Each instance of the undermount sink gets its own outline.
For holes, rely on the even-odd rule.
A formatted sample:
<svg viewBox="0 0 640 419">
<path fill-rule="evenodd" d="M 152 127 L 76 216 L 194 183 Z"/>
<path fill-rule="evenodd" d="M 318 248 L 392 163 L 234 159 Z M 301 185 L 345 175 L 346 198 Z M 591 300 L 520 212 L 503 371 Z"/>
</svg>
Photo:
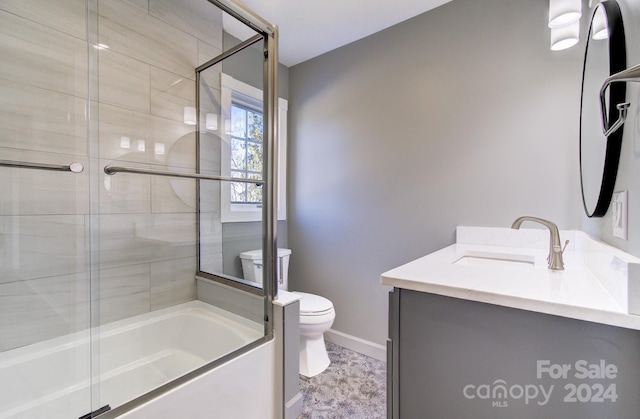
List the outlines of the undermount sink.
<svg viewBox="0 0 640 419">
<path fill-rule="evenodd" d="M 479 266 L 496 267 L 512 267 L 528 269 L 532 269 L 534 265 L 535 259 L 533 256 L 527 255 L 513 254 L 486 252 L 467 252 L 453 261 L 453 265 Z"/>
</svg>

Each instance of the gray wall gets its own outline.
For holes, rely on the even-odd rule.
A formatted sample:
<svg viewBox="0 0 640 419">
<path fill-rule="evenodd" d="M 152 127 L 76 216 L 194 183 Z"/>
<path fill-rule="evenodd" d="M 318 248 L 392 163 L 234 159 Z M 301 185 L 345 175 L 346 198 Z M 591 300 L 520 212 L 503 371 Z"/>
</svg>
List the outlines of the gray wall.
<svg viewBox="0 0 640 419">
<path fill-rule="evenodd" d="M 556 53 L 549 50 L 548 0 L 456 0 L 427 13 L 290 69 L 289 194 L 288 223 L 289 243 L 292 250 L 290 289 L 317 293 L 333 300 L 337 315 L 333 329 L 381 344 L 387 336 L 387 288 L 380 285 L 380 273 L 454 242 L 456 225 L 509 226 L 516 217 L 527 214 L 553 219 L 562 229 L 581 228 L 583 221 L 579 186 L 578 133 L 581 70 L 584 45 Z"/>
<path fill-rule="evenodd" d="M 640 118 L 639 111 L 640 96 L 639 83 L 628 84 L 627 91 L 627 100 L 631 102 L 628 119 L 625 125 L 619 170 L 616 185 L 616 191 L 629 190 L 628 211 L 629 215 L 628 232 L 628 241 L 613 237 L 612 232 L 612 215 L 610 210 L 602 219 L 588 219 L 584 216 L 582 229 L 595 236 L 617 247 L 640 257 L 640 215 Z M 640 37 L 640 0 L 619 0 L 625 28 L 627 52 L 627 63 L 629 67 L 640 63 L 640 46 L 637 41 Z"/>
<path fill-rule="evenodd" d="M 223 71 L 231 75 L 237 79 L 252 86 L 262 89 L 263 83 L 263 71 L 262 67 L 256 67 L 255 62 L 262 60 L 262 50 L 263 44 L 260 42 L 250 49 L 251 53 L 245 53 L 237 54 L 224 61 L 223 67 Z M 278 72 L 278 96 L 288 100 L 289 96 L 289 68 L 279 63 Z M 245 40 L 240 40 L 226 32 L 223 32 L 223 50 L 226 51 Z"/>
</svg>

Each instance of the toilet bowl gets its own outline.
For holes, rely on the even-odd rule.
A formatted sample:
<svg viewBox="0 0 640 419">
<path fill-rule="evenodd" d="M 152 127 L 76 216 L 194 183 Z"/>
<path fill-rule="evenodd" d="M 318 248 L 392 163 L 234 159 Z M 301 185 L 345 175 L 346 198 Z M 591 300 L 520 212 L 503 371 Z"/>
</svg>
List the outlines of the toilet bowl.
<svg viewBox="0 0 640 419">
<path fill-rule="evenodd" d="M 330 300 L 320 296 L 312 294 L 299 292 L 293 292 L 302 297 L 300 301 L 300 374 L 308 377 L 312 377 L 321 373 L 331 364 L 327 353 L 323 334 L 331 327 L 335 318 L 335 311 L 333 305 Z"/>
<path fill-rule="evenodd" d="M 331 301 L 321 296 L 302 292 L 293 292 L 301 297 L 300 302 L 300 353 L 299 362 L 300 374 L 308 377 L 312 377 L 321 373 L 331 364 L 326 350 L 324 334 L 333 324 L 335 317 L 335 311 Z M 245 280 L 262 283 L 262 249 L 241 252 L 240 256 Z M 288 290 L 288 268 L 291 249 L 278 248 L 278 289 Z"/>
</svg>

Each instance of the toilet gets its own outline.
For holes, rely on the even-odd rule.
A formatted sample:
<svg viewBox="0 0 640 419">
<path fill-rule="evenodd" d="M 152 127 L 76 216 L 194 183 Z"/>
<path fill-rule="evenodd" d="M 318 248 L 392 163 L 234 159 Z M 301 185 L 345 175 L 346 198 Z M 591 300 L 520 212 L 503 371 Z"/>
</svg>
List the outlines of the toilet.
<svg viewBox="0 0 640 419">
<path fill-rule="evenodd" d="M 324 334 L 332 325 L 335 318 L 335 311 L 331 301 L 318 295 L 300 292 L 293 292 L 301 297 L 300 302 L 300 355 L 299 364 L 300 374 L 308 377 L 312 377 L 321 373 L 329 366 L 330 362 L 325 345 Z M 262 249 L 240 253 L 240 257 L 245 280 L 262 283 Z M 288 286 L 288 274 L 289 260 L 291 253 L 291 249 L 278 248 L 277 254 L 278 262 L 278 289 L 287 290 Z"/>
</svg>

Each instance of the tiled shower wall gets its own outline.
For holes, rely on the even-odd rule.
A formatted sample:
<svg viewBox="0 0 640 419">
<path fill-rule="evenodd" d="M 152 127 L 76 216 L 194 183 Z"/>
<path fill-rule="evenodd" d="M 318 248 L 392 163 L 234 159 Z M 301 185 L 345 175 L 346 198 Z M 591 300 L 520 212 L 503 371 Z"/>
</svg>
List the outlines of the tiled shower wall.
<svg viewBox="0 0 640 419">
<path fill-rule="evenodd" d="M 108 164 L 193 172 L 196 164 L 195 127 L 183 124 L 183 107 L 195 105 L 195 67 L 221 53 L 222 13 L 205 0 L 89 0 L 98 6 L 98 41 L 109 47 L 99 51 L 98 82 L 99 92 L 91 92 L 92 100 L 97 100 L 98 141 L 87 141 L 88 123 L 87 108 L 89 77 L 88 54 L 86 0 L 4 0 L 0 1 L 0 159 L 59 164 L 81 161 L 87 169 L 80 174 L 0 167 L 0 350 L 6 350 L 89 327 L 90 278 L 89 189 L 90 169 L 100 177 L 91 187 L 99 186 L 99 240 L 93 242 L 99 250 L 99 289 L 90 292 L 100 299 L 100 323 L 106 323 L 195 298 L 196 242 L 195 182 L 133 174 L 103 175 L 102 168 Z M 219 224 L 210 228 L 221 232 Z"/>
</svg>

